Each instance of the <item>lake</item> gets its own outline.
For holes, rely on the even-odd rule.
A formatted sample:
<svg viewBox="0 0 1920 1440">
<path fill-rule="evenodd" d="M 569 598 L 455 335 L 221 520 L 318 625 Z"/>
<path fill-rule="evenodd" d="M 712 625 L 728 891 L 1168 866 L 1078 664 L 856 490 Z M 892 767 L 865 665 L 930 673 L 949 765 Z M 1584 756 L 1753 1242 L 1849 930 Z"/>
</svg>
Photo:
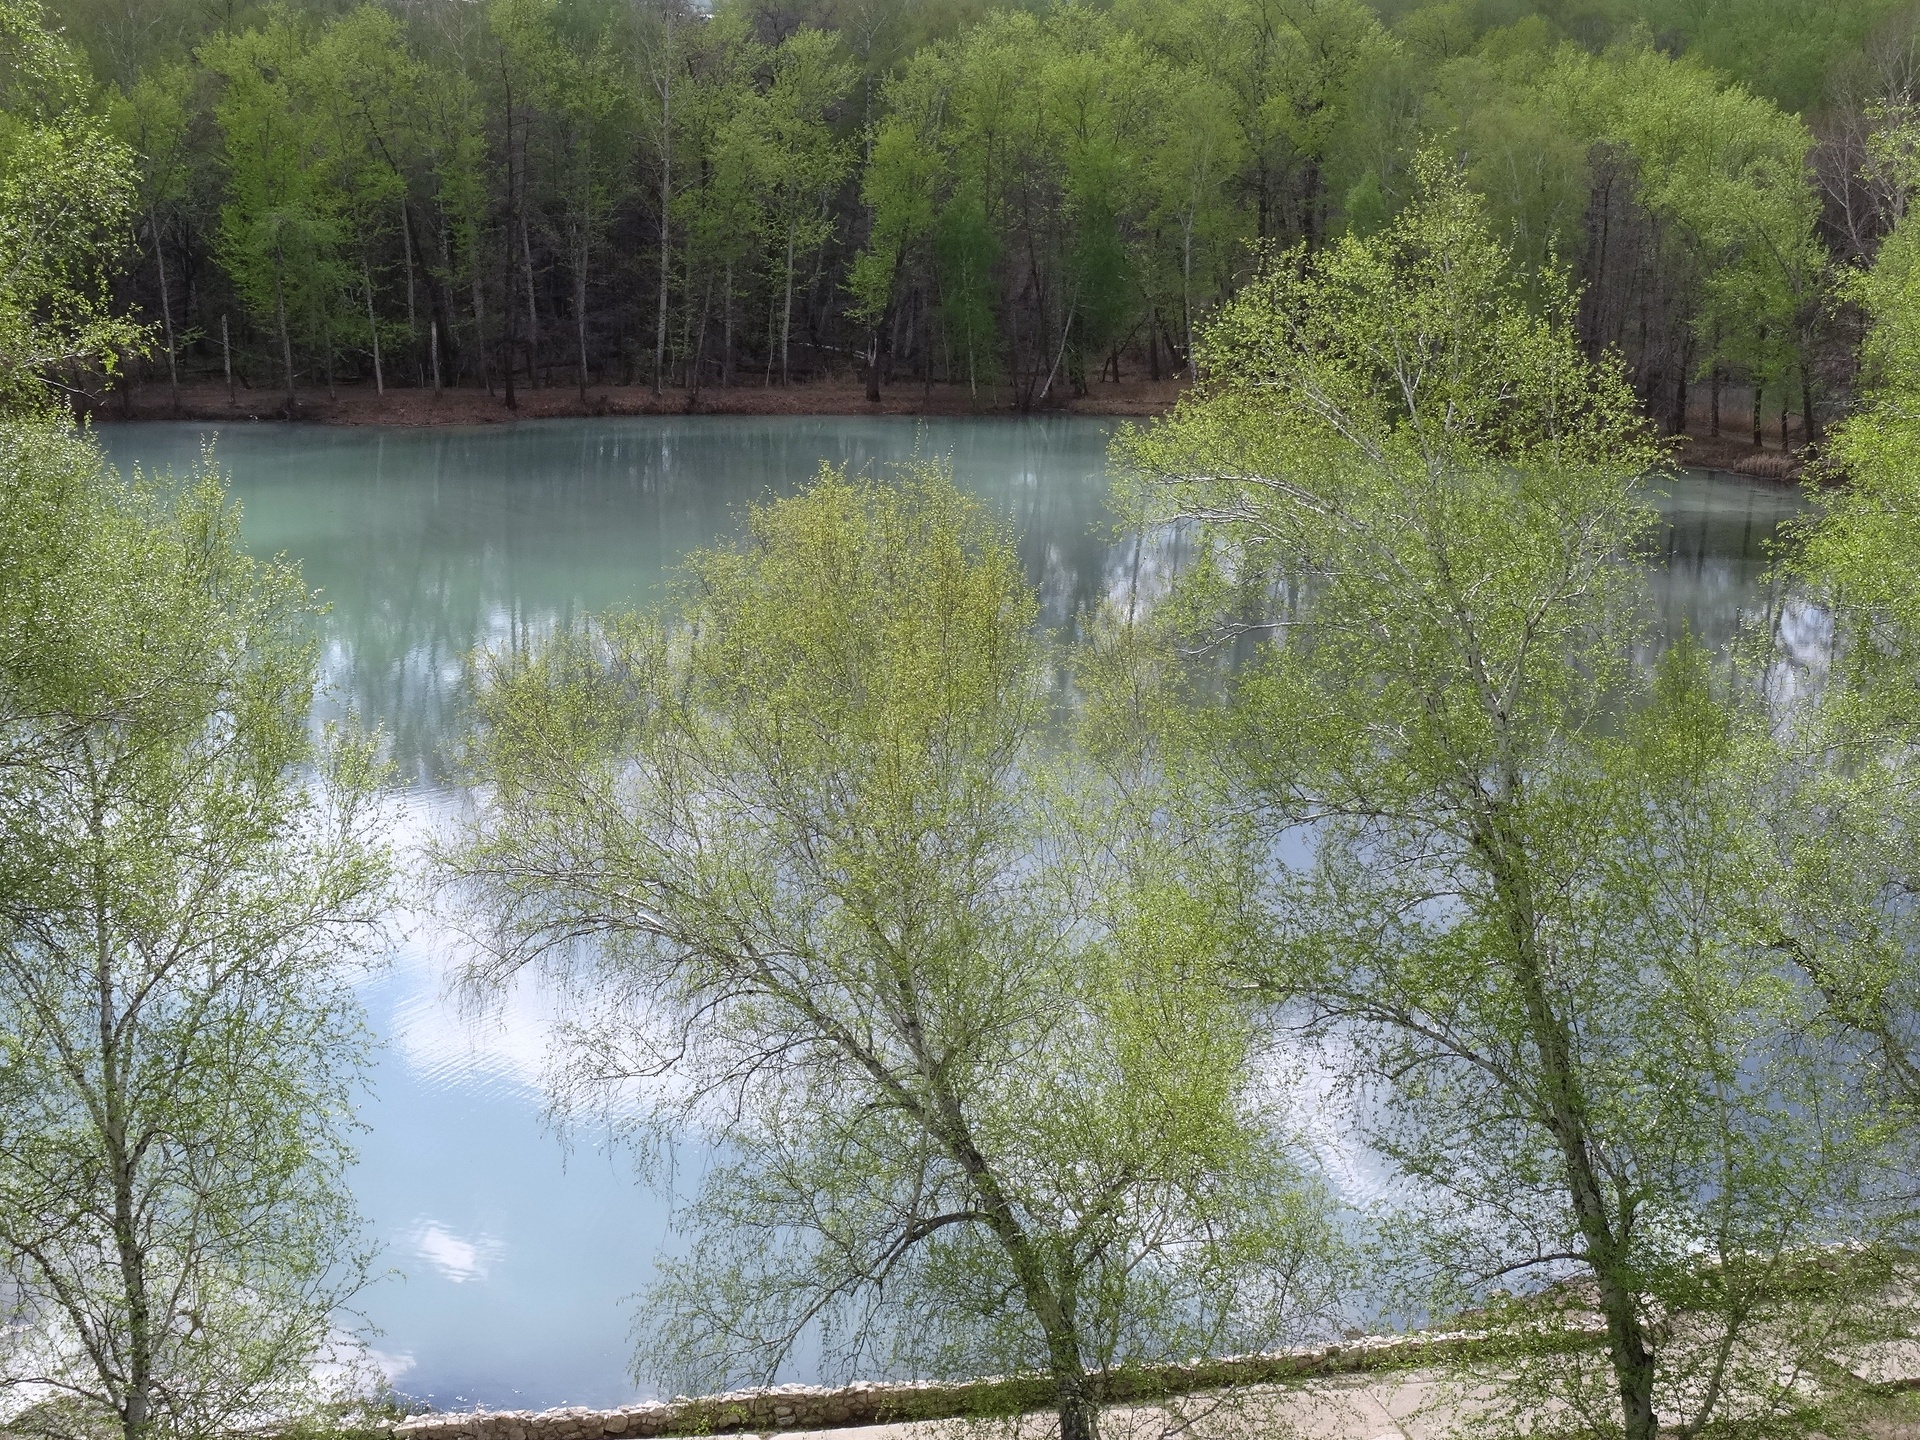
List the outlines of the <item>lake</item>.
<svg viewBox="0 0 1920 1440">
<path fill-rule="evenodd" d="M 1061 625 L 1104 599 L 1158 590 L 1176 557 L 1167 548 L 1114 535 L 1105 507 L 1104 451 L 1115 422 L 1091 419 L 687 418 L 531 422 L 480 428 L 418 429 L 244 426 L 221 432 L 216 452 L 243 507 L 245 544 L 261 556 L 285 552 L 331 607 L 320 623 L 327 714 L 351 709 L 392 736 L 406 832 L 432 826 L 454 805 L 463 657 L 474 649 L 584 613 L 652 599 L 683 554 L 732 533 L 747 502 L 801 485 L 825 461 L 871 470 L 914 456 L 950 458 L 958 481 L 1011 521 L 1047 623 Z M 616 1404 L 640 1394 L 626 1375 L 632 1296 L 669 1238 L 666 1200 L 590 1134 L 562 1142 L 545 1122 L 539 1076 L 550 1008 L 532 986 L 485 1015 L 468 1015 L 444 991 L 445 938 L 417 919 L 390 960 L 361 990 L 383 1044 L 353 1184 L 392 1272 L 363 1296 L 364 1313 L 384 1333 L 373 1343 L 399 1391 L 440 1408 Z M 1659 502 L 1667 521 L 1652 585 L 1663 628 L 1725 647 L 1745 617 L 1765 612 L 1765 543 L 1801 503 L 1791 487 L 1722 475 L 1688 474 Z M 179 471 L 194 465 L 210 432 L 199 425 L 149 424 L 95 430 L 116 463 Z M 1818 657 L 1819 617 L 1797 616 L 1789 640 Z"/>
</svg>

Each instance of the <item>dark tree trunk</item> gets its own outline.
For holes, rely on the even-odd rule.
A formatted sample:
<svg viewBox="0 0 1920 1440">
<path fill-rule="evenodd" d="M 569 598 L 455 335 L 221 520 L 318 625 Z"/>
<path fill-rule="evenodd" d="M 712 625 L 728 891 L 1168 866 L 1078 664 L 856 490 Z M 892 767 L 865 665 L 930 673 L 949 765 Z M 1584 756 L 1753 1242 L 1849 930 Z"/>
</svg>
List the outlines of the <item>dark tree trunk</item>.
<svg viewBox="0 0 1920 1440">
<path fill-rule="evenodd" d="M 530 244 L 530 235 L 523 196 L 519 209 L 519 220 L 525 276 L 527 305 L 529 321 L 528 359 L 528 380 L 530 388 L 538 388 L 539 381 L 536 367 L 541 351 L 541 341 L 537 315 L 534 272 Z M 523 153 L 522 162 L 522 185 L 525 180 L 525 158 Z"/>
<path fill-rule="evenodd" d="M 121 1023 L 126 1015 L 119 1004 L 105 943 L 97 960 L 96 981 L 99 1021 L 101 1103 L 98 1114 L 107 1156 L 113 1207 L 112 1230 L 122 1297 L 126 1305 L 125 1334 L 127 1368 L 120 1402 L 123 1440 L 145 1440 L 152 1426 L 155 1349 L 153 1304 L 148 1285 L 147 1254 L 141 1243 L 139 1197 L 136 1193 L 138 1157 L 130 1141 L 127 1094 L 121 1070 Z"/>
<path fill-rule="evenodd" d="M 898 252 L 890 279 L 887 301 L 882 314 L 870 327 L 865 397 L 869 402 L 878 403 L 881 398 L 882 373 L 892 349 L 894 331 L 897 326 L 897 308 L 896 298 L 904 262 L 904 250 Z"/>
<path fill-rule="evenodd" d="M 780 371 L 783 388 L 791 384 L 789 361 L 794 282 L 796 234 L 791 226 L 788 233 L 785 257 L 782 319 L 780 337 Z"/>
<path fill-rule="evenodd" d="M 1540 1119 L 1560 1150 L 1563 1173 L 1587 1262 L 1594 1276 L 1619 1398 L 1624 1440 L 1658 1440 L 1658 1424 L 1653 1405 L 1654 1358 L 1640 1319 L 1638 1296 L 1629 1280 L 1629 1219 L 1609 1213 L 1605 1182 L 1594 1162 L 1587 1106 L 1570 1027 L 1554 1006 L 1551 978 L 1538 948 L 1538 910 L 1531 896 L 1532 879 L 1525 857 L 1526 841 L 1514 834 L 1499 809 L 1485 817 L 1478 844 L 1505 912 L 1513 975 L 1526 1028 L 1540 1066 Z M 1520 782 L 1510 776 L 1503 784 L 1503 794 L 1518 795 Z"/>
<path fill-rule="evenodd" d="M 1099 1440 L 1098 1407 L 1086 1396 L 1083 1379 L 1070 1391 L 1064 1387 L 1060 1390 L 1057 1404 L 1061 1440 Z"/>
<path fill-rule="evenodd" d="M 384 377 L 382 357 L 369 260 L 363 251 L 363 282 L 370 333 L 370 340 L 377 394 L 384 395 Z"/>
<path fill-rule="evenodd" d="M 503 73 L 505 94 L 506 144 L 504 148 L 508 170 L 506 189 L 507 213 L 501 238 L 504 286 L 504 341 L 503 370 L 505 403 L 510 410 L 518 409 L 515 385 L 515 353 L 518 341 L 516 307 L 515 270 L 512 241 L 518 192 L 514 170 L 514 109 L 510 82 Z"/>
<path fill-rule="evenodd" d="M 417 385 L 424 378 L 421 372 L 418 340 L 414 249 L 407 203 L 403 197 L 399 206 L 406 285 L 408 329 L 408 347 L 412 354 Z"/>
<path fill-rule="evenodd" d="M 1309 158 L 1304 169 L 1301 217 L 1302 239 L 1309 253 L 1320 248 L 1322 192 L 1324 187 L 1321 167 L 1317 159 Z"/>
<path fill-rule="evenodd" d="M 505 313 L 503 370 L 505 403 L 509 409 L 517 409 L 516 382 L 516 352 L 518 344 L 516 313 L 515 269 L 511 240 L 511 216 L 509 216 L 509 228 L 503 238 L 502 252 L 505 289 Z"/>
<path fill-rule="evenodd" d="M 1672 412 L 1669 429 L 1671 433 L 1677 435 L 1684 433 L 1686 429 L 1689 409 L 1689 379 L 1691 352 L 1691 344 L 1683 341 L 1675 374 Z"/>
<path fill-rule="evenodd" d="M 172 412 L 177 414 L 179 410 L 179 399 L 176 338 L 173 324 L 168 277 L 161 234 L 158 227 L 156 209 L 150 206 L 149 211 L 150 232 L 154 243 L 170 384 L 170 403 Z"/>
<path fill-rule="evenodd" d="M 281 344 L 286 391 L 286 409 L 290 419 L 297 407 L 294 383 L 294 374 L 284 294 L 283 279 L 284 260 L 279 241 L 276 236 L 274 256 L 275 260 L 274 280 L 275 284 L 276 321 Z"/>
<path fill-rule="evenodd" d="M 710 274 L 702 298 L 698 323 L 691 345 L 691 357 L 688 375 L 688 394 L 686 405 L 688 413 L 693 413 L 697 406 L 704 379 L 705 345 L 709 326 L 713 285 Z"/>
<path fill-rule="evenodd" d="M 588 249 L 585 237 L 584 221 L 575 270 L 576 335 L 578 348 L 578 391 L 580 399 L 584 404 L 588 377 L 587 312 L 587 265 Z"/>
<path fill-rule="evenodd" d="M 659 91 L 662 104 L 660 138 L 660 174 L 658 230 L 658 288 L 652 392 L 657 396 L 662 393 L 670 293 L 671 109 L 673 77 L 673 17 L 667 14 L 663 19 L 667 52 L 660 69 Z"/>
<path fill-rule="evenodd" d="M 474 350 L 480 369 L 480 376 L 491 399 L 495 393 L 488 355 L 488 346 L 484 318 L 483 289 L 476 255 L 471 286 L 476 342 Z"/>
</svg>

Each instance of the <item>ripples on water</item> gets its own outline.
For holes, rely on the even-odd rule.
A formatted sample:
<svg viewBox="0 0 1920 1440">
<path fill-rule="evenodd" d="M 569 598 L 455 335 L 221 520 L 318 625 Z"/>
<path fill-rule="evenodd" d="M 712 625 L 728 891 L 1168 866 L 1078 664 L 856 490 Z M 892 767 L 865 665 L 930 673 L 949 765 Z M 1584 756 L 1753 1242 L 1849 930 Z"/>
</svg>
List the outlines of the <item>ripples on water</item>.
<svg viewBox="0 0 1920 1440">
<path fill-rule="evenodd" d="M 244 507 L 245 542 L 258 554 L 287 553 L 332 606 L 321 627 L 330 714 L 349 708 L 387 730 L 406 786 L 398 798 L 403 836 L 442 822 L 459 799 L 446 786 L 458 751 L 463 660 L 477 645 L 521 639 L 583 614 L 658 599 L 662 579 L 688 550 L 730 534 L 746 503 L 803 484 L 823 460 L 868 470 L 917 455 L 951 457 L 958 481 L 1010 518 L 1046 624 L 1061 627 L 1099 603 L 1149 603 L 1165 591 L 1182 558 L 1177 536 L 1114 537 L 1105 507 L 1105 420 L 687 419 L 537 422 L 488 428 L 412 430 L 243 425 L 220 434 L 218 454 Z M 453 941 L 416 915 L 388 964 L 361 987 L 369 1015 L 383 1040 L 354 1186 L 395 1274 L 364 1297 L 378 1353 L 401 1390 L 444 1407 L 615 1403 L 638 1394 L 626 1376 L 632 1296 L 669 1240 L 666 1200 L 587 1134 L 566 1150 L 543 1123 L 542 1063 L 555 1003 L 537 985 L 522 984 L 499 1007 L 474 1015 L 448 996 L 445 962 Z M 1717 649 L 1776 603 L 1763 584 L 1766 540 L 1800 506 L 1797 491 L 1726 476 L 1687 476 L 1660 502 L 1668 523 L 1650 589 L 1664 633 L 1686 628 Z M 195 462 L 206 431 L 195 425 L 150 425 L 97 431 L 118 463 L 184 470 Z M 1316 1117 L 1313 1134 L 1351 1194 L 1378 1186 L 1378 1168 L 1341 1141 L 1347 1127 L 1332 1106 Z M 1830 636 L 1822 613 L 1789 604 L 1777 624 L 1796 670 L 1819 671 Z"/>
</svg>

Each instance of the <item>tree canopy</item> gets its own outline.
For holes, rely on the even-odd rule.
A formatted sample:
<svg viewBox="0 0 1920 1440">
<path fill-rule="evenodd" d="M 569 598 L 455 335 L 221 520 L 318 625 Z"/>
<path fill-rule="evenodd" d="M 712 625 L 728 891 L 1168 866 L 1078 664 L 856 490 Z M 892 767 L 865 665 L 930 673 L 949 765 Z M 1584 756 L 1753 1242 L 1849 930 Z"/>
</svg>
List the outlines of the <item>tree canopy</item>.
<svg viewBox="0 0 1920 1440">
<path fill-rule="evenodd" d="M 1377 236 L 1279 256 L 1221 312 L 1202 347 L 1202 385 L 1167 417 L 1120 440 L 1148 518 L 1180 516 L 1207 527 L 1206 554 L 1165 623 L 1209 634 L 1269 634 L 1215 700 L 1173 710 L 1163 743 L 1188 797 L 1208 797 L 1247 874 L 1263 877 L 1266 942 L 1251 976 L 1319 1033 L 1378 1107 L 1369 1138 L 1407 1181 L 1390 1230 L 1441 1294 L 1482 1299 L 1495 1280 L 1572 1284 L 1604 1326 L 1606 1367 L 1525 1345 L 1495 1362 L 1512 1425 L 1531 1429 L 1560 1405 L 1603 1434 L 1696 1433 L 1733 1403 L 1793 1409 L 1794 1334 L 1832 1336 L 1855 1300 L 1783 1296 L 1780 1276 L 1814 1252 L 1866 1233 L 1883 1133 L 1874 1104 L 1851 1099 L 1849 1071 L 1806 1042 L 1823 1024 L 1818 977 L 1786 978 L 1768 912 L 1783 880 L 1766 797 L 1779 764 L 1751 704 L 1714 688 L 1703 651 L 1685 638 L 1649 666 L 1638 643 L 1641 572 L 1632 555 L 1651 518 L 1643 486 L 1662 458 L 1616 361 L 1583 356 L 1565 291 L 1536 300 L 1451 163 L 1430 154 L 1415 168 L 1420 197 Z M 1492 1320 L 1541 1345 L 1561 1322 L 1533 1306 Z M 1297 865 L 1275 859 L 1288 836 L 1308 853 Z"/>
<path fill-rule="evenodd" d="M 112 373 L 124 356 L 142 349 L 146 332 L 111 306 L 105 283 L 123 248 L 134 196 L 133 156 L 93 108 L 84 65 L 63 37 L 47 25 L 37 0 L 7 0 L 0 8 L 0 405 L 13 410 L 46 402 L 46 387 L 72 383 L 83 366 L 98 366 Z"/>
<path fill-rule="evenodd" d="M 1330 1297 L 1340 1250 L 1324 1196 L 1274 1126 L 1246 1061 L 1251 1036 L 1218 963 L 1235 938 L 1162 862 L 1151 836 L 1051 771 L 1033 604 L 1005 535 L 937 472 L 861 484 L 827 471 L 801 495 L 754 510 L 742 545 L 696 556 L 678 616 L 614 618 L 487 667 L 477 769 L 497 797 L 445 861 L 476 907 L 489 981 L 537 960 L 581 969 L 577 1098 L 675 1072 L 664 1111 L 725 1148 L 686 1217 L 693 1243 L 649 1294 L 644 1361 L 674 1380 L 772 1379 L 804 1343 L 820 1343 L 827 1363 L 959 1376 L 1034 1370 L 1052 1379 L 1063 1436 L 1092 1440 L 1102 1378 L 1130 1367 L 1270 1345 L 1308 1332 Z"/>
<path fill-rule="evenodd" d="M 1532 274 L 1565 269 L 1584 298 L 1574 324 L 1588 355 L 1618 350 L 1644 409 L 1672 431 L 1687 428 L 1691 387 L 1709 385 L 1716 434 L 1723 388 L 1738 385 L 1758 435 L 1767 396 L 1812 444 L 1847 397 L 1852 341 L 1834 267 L 1872 254 L 1904 202 L 1870 179 L 1874 115 L 1910 101 L 1912 17 L 1879 0 L 1829 7 L 1761 3 L 1704 8 L 1634 0 L 1579 7 L 1249 0 L 975 4 L 725 0 L 708 11 L 665 0 L 625 8 L 584 0 L 350 6 L 311 3 L 207 12 L 165 3 L 134 29 L 109 7 L 75 3 L 69 20 L 105 88 L 78 85 L 87 125 L 135 150 L 135 179 L 87 181 L 130 295 L 167 343 L 148 370 L 211 374 L 227 322 L 242 371 L 287 389 L 342 380 L 429 385 L 437 355 L 443 380 L 479 385 L 764 383 L 862 371 L 873 399 L 889 381 L 961 385 L 986 401 L 1041 408 L 1121 376 L 1195 377 L 1197 326 L 1259 270 L 1261 248 L 1370 233 L 1410 202 L 1413 158 L 1424 145 L 1451 148 Z"/>
</svg>

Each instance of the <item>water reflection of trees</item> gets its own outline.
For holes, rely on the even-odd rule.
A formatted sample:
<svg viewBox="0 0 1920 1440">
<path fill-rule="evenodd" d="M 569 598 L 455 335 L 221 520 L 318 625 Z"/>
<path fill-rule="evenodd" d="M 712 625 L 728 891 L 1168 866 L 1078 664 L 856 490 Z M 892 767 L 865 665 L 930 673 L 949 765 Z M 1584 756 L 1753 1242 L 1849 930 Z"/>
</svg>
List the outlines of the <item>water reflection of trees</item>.
<svg viewBox="0 0 1920 1440">
<path fill-rule="evenodd" d="M 1802 509 L 1801 492 L 1775 482 L 1749 480 L 1725 474 L 1692 473 L 1660 500 L 1663 527 L 1655 542 L 1656 563 L 1649 567 L 1648 588 L 1660 636 L 1669 638 L 1687 630 L 1710 649 L 1725 652 L 1746 624 L 1764 621 L 1781 599 L 1767 574 L 1774 558 L 1769 547 L 1781 524 Z"/>
<path fill-rule="evenodd" d="M 979 422 L 918 427 L 843 421 L 758 421 L 712 429 L 529 427 L 507 434 L 435 433 L 381 455 L 373 487 L 353 496 L 364 523 L 334 546 L 305 553 L 309 577 L 332 595 L 328 665 L 342 701 L 388 728 L 401 770 L 419 784 L 441 782 L 456 754 L 463 659 L 480 644 L 512 644 L 588 612 L 652 599 L 685 551 L 731 532 L 744 505 L 771 490 L 791 490 L 825 459 L 870 471 L 916 454 L 951 458 L 961 479 L 1006 513 L 1016 528 L 1023 568 L 1040 593 L 1043 623 L 1063 628 L 1104 602 L 1151 604 L 1186 557 L 1179 534 L 1114 535 L 1105 507 L 1104 426 L 1079 422 Z M 1768 582 L 1768 542 L 1799 503 L 1797 492 L 1731 477 L 1688 477 L 1667 500 L 1648 591 L 1662 639 L 1688 629 L 1710 648 L 1725 650 L 1745 623 L 1764 619 L 1779 601 Z M 361 491 L 365 477 L 343 476 L 339 483 Z"/>
<path fill-rule="evenodd" d="M 332 603 L 323 641 L 333 694 L 322 713 L 350 708 L 387 729 L 400 770 L 412 783 L 439 784 L 449 773 L 463 725 L 459 711 L 463 660 L 479 644 L 511 644 L 588 612 L 651 600 L 685 551 L 732 532 L 748 501 L 802 484 L 824 460 L 869 473 L 914 456 L 951 459 L 959 479 L 1009 517 L 1047 626 L 1065 629 L 1100 604 L 1151 605 L 1187 557 L 1179 532 L 1116 536 L 1106 506 L 1105 448 L 1112 424 L 1089 419 L 904 421 L 837 417 L 703 418 L 530 423 L 509 428 L 391 431 L 272 427 L 225 433 L 219 449 L 247 509 L 248 539 L 259 551 L 287 550 Z M 1803 668 L 1823 664 L 1824 617 L 1775 593 L 1768 582 L 1768 541 L 1801 504 L 1799 492 L 1773 483 L 1696 473 L 1670 487 L 1647 581 L 1660 640 L 1688 629 L 1709 647 L 1725 651 L 1744 624 L 1771 619 Z M 197 449 L 197 435 L 183 427 L 126 428 L 111 437 L 116 458 L 185 466 Z"/>
<path fill-rule="evenodd" d="M 350 708 L 387 729 L 401 773 L 414 783 L 441 783 L 456 757 L 463 660 L 480 644 L 510 644 L 586 613 L 659 597 L 663 580 L 686 551 L 731 532 L 748 501 L 802 484 L 824 460 L 871 472 L 916 455 L 951 459 L 961 480 L 1010 517 L 1049 625 L 1065 625 L 1100 600 L 1120 548 L 1105 516 L 1104 450 L 1110 426 L 1086 421 L 899 422 L 759 419 L 538 424 L 493 431 L 335 432 L 291 460 L 272 448 L 275 431 L 222 442 L 257 548 L 288 550 L 332 603 L 324 638 L 331 711 Z"/>
</svg>

